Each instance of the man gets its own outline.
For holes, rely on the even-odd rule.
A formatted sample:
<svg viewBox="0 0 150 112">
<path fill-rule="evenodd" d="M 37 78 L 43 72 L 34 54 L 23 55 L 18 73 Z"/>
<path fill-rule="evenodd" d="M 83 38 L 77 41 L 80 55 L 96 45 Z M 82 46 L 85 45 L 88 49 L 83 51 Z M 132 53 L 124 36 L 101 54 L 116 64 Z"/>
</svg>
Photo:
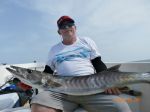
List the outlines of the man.
<svg viewBox="0 0 150 112">
<path fill-rule="evenodd" d="M 101 60 L 101 56 L 97 49 L 97 47 L 93 40 L 89 38 L 85 37 L 78 37 L 76 34 L 76 29 L 75 22 L 71 17 L 67 16 L 61 16 L 57 22 L 58 28 L 58 32 L 62 39 L 62 42 L 60 42 L 51 48 L 48 58 L 49 58 L 44 71 L 45 72 L 53 74 L 56 71 L 58 75 L 65 76 L 73 76 L 90 75 L 107 69 L 105 65 Z M 115 94 L 120 94 L 120 92 L 118 88 L 110 88 L 105 91 L 105 94 L 100 93 L 100 94 L 81 96 L 74 96 L 63 94 L 53 92 L 49 91 L 45 91 L 39 94 L 33 98 L 32 103 L 32 107 L 31 105 L 32 112 L 63 112 L 61 111 L 68 112 L 73 112 L 76 108 L 80 106 L 82 107 L 89 112 L 111 112 L 109 111 L 116 112 L 131 112 L 126 102 L 121 102 L 121 104 L 117 102 L 115 102 L 112 100 L 119 97 Z"/>
</svg>

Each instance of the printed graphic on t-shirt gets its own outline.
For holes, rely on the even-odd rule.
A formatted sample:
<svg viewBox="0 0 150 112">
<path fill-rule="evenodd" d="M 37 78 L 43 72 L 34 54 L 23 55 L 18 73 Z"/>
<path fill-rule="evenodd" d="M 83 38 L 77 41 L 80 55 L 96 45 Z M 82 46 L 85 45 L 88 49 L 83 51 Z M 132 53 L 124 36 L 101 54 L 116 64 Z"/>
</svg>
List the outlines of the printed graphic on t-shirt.
<svg viewBox="0 0 150 112">
<path fill-rule="evenodd" d="M 61 53 L 56 55 L 54 60 L 55 60 L 57 64 L 59 64 L 65 61 L 71 61 L 77 58 L 90 58 L 90 50 L 86 48 L 82 47 L 78 48 L 74 50 Z"/>
</svg>

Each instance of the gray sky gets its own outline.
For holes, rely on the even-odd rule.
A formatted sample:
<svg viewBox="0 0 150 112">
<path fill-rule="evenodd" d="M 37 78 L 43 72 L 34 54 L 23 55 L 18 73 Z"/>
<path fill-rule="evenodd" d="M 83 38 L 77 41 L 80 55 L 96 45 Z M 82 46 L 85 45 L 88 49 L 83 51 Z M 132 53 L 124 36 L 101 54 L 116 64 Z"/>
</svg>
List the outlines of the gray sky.
<svg viewBox="0 0 150 112">
<path fill-rule="evenodd" d="M 7 63 L 11 64 L 18 63 L 28 63 L 37 60 L 37 62 L 46 62 L 48 53 L 51 46 L 55 44 L 61 40 L 59 35 L 57 33 L 57 27 L 56 22 L 60 16 L 64 15 L 68 15 L 75 19 L 77 28 L 77 32 L 79 36 L 87 36 L 93 39 L 96 43 L 102 56 L 103 61 L 108 62 L 124 62 L 138 60 L 150 59 L 150 1 L 148 0 L 0 0 L 0 63 Z"/>
</svg>

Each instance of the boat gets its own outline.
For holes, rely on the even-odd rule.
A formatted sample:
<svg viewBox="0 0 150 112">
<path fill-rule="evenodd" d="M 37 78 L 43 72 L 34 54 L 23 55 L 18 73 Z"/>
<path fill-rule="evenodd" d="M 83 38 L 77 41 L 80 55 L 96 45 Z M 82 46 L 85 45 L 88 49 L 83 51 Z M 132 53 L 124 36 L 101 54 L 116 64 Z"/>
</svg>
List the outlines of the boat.
<svg viewBox="0 0 150 112">
<path fill-rule="evenodd" d="M 135 84 L 130 86 L 131 89 L 138 91 L 139 91 L 143 94 L 140 96 L 133 96 L 129 97 L 129 95 L 125 96 L 124 97 L 124 101 L 125 99 L 128 103 L 132 111 L 133 112 L 149 112 L 150 108 L 150 102 L 149 98 L 150 88 L 149 84 L 143 84 L 139 83 L 141 84 Z M 112 63 L 106 62 L 107 67 L 110 67 L 114 65 L 121 64 L 121 66 L 119 70 L 123 71 L 132 72 L 150 72 L 150 60 L 142 60 L 140 61 L 128 62 L 124 62 Z M 11 66 L 9 65 L 0 65 L 0 73 L 2 78 L 0 80 L 0 86 L 2 86 L 11 76 L 12 78 L 12 74 L 11 74 L 4 68 Z M 43 71 L 45 63 L 26 63 L 24 64 L 14 64 L 14 66 L 17 66 L 32 69 L 36 70 Z M 14 109 L 12 105 L 11 107 L 6 109 L 7 108 L 0 110 L 0 112 L 31 112 L 29 104 L 26 105 L 28 106 L 16 107 Z M 83 109 L 82 108 L 78 108 L 75 112 L 88 112 Z M 1 99 L 1 96 L 0 98 L 0 102 L 6 102 L 4 103 L 7 104 L 8 104 L 8 98 L 7 100 Z M 1 106 L 2 104 L 0 103 L 0 108 Z M 16 98 L 17 100 L 17 95 Z M 119 99 L 118 101 L 120 101 Z"/>
</svg>

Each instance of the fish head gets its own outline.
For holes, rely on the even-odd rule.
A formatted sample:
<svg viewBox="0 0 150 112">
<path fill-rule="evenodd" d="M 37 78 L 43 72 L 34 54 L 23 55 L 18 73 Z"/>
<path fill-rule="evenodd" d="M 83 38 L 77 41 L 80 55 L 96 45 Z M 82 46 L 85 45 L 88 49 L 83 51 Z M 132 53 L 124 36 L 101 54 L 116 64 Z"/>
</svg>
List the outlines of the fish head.
<svg viewBox="0 0 150 112">
<path fill-rule="evenodd" d="M 44 73 L 39 71 L 26 68 L 19 67 L 15 66 L 10 66 L 10 68 L 6 68 L 9 72 L 13 74 L 15 77 L 19 79 L 26 84 L 32 86 L 37 87 L 41 87 L 46 89 L 49 88 L 54 88 L 59 87 L 62 85 L 56 81 L 59 81 L 55 79 L 53 75 L 52 77 L 52 74 Z"/>
<path fill-rule="evenodd" d="M 37 83 L 41 83 L 42 77 L 42 73 L 39 71 L 29 69 L 15 66 L 10 66 L 10 68 L 5 68 L 16 77 L 18 78 L 25 83 L 28 82 L 35 83 L 33 84 Z"/>
</svg>

